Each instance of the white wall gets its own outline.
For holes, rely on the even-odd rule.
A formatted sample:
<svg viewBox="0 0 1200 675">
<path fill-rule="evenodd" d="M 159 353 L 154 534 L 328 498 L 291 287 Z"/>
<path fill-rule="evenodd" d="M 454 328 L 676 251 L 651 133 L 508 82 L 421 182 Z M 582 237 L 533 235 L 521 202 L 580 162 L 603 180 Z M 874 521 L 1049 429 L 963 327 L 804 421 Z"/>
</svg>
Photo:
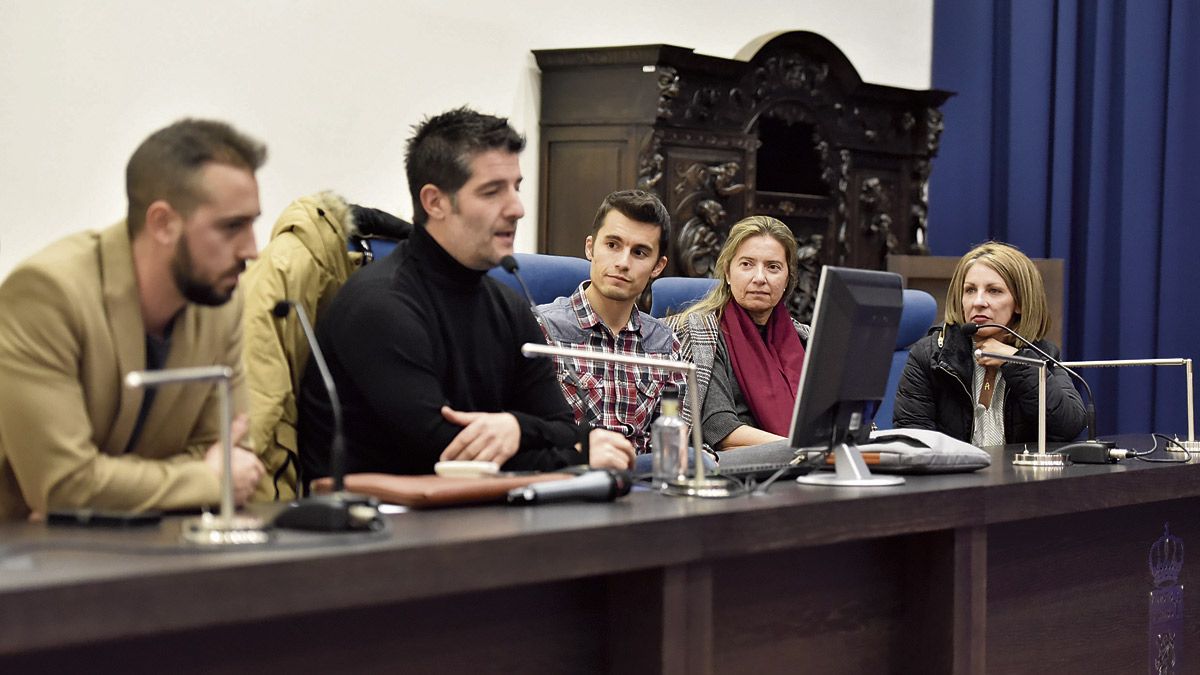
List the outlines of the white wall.
<svg viewBox="0 0 1200 675">
<path fill-rule="evenodd" d="M 530 49 L 654 43 L 674 44 L 715 56 L 733 57 L 746 43 L 767 32 L 803 29 L 824 34 L 844 51 L 866 81 L 912 88 L 929 87 L 933 0 L 762 0 L 746 3 L 711 0 L 659 3 L 618 0 L 586 4 L 551 0 L 516 0 L 496 4 L 461 0 L 207 0 L 200 2 L 177 0 L 0 0 L 0 259 L 0 278 L 18 261 L 66 233 L 116 222 L 124 215 L 123 170 L 129 155 L 146 134 L 183 116 L 220 117 L 267 142 L 271 157 L 260 174 L 263 215 L 255 228 L 262 245 L 276 216 L 293 197 L 333 187 L 352 201 L 412 215 L 403 170 L 403 145 L 411 126 L 427 115 L 465 103 L 509 118 L 531 141 L 522 161 L 527 215 L 517 241 L 518 250 L 535 250 L 539 74 Z"/>
</svg>

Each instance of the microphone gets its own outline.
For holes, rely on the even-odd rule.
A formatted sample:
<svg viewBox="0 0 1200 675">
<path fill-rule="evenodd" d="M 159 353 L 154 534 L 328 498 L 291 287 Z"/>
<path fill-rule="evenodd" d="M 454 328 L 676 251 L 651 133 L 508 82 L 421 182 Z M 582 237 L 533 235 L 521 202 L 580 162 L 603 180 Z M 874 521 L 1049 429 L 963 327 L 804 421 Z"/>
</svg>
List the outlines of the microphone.
<svg viewBox="0 0 1200 675">
<path fill-rule="evenodd" d="M 530 307 L 536 311 L 537 304 L 534 300 L 528 287 L 519 273 L 519 265 L 513 255 L 506 255 L 500 261 L 500 266 L 507 272 L 513 275 L 517 280 L 522 289 Z"/>
<path fill-rule="evenodd" d="M 506 255 L 500 261 L 500 266 L 515 277 L 520 285 L 534 315 L 540 319 L 537 302 L 536 304 L 528 287 L 519 273 L 519 265 L 513 255 Z M 590 434 L 594 420 L 589 407 L 585 405 L 582 408 L 584 412 L 584 418 L 580 433 L 581 453 L 584 458 L 585 462 L 590 460 L 590 450 L 589 446 Z M 561 362 L 567 372 L 568 381 L 578 389 L 582 388 L 580 383 L 581 379 L 577 369 L 569 360 L 563 359 Z"/>
<path fill-rule="evenodd" d="M 970 323 L 961 325 L 962 332 L 969 337 L 973 336 L 982 328 L 997 328 L 1003 330 L 1022 342 L 1052 364 L 1060 368 L 1082 383 L 1089 400 L 1085 407 L 1085 413 L 1088 432 L 1088 440 L 1067 444 L 1058 451 L 1069 456 L 1072 460 L 1081 463 L 1100 463 L 1095 458 L 1103 456 L 1107 458 L 1112 457 L 1111 461 L 1117 461 L 1111 452 L 1115 450 L 1115 442 L 1097 440 L 1095 425 L 1095 409 L 1094 396 L 1087 381 L 1076 372 L 1048 354 L 1032 342 L 1007 326 L 995 323 L 979 324 Z"/>
<path fill-rule="evenodd" d="M 329 398 L 333 419 L 333 435 L 330 447 L 330 468 L 333 486 L 331 495 L 308 496 L 293 502 L 274 519 L 274 526 L 285 528 L 321 531 L 338 531 L 368 529 L 377 529 L 381 526 L 374 498 L 346 493 L 344 489 L 345 459 L 346 455 L 341 406 L 333 379 L 304 307 L 290 300 L 281 300 L 272 308 L 272 314 L 278 318 L 286 317 L 290 309 L 294 308 Z"/>
<path fill-rule="evenodd" d="M 515 505 L 527 505 L 568 501 L 587 501 L 598 502 L 613 501 L 617 498 L 628 494 L 631 488 L 631 479 L 629 471 L 618 471 L 610 469 L 591 470 L 580 476 L 567 479 L 535 483 L 511 490 L 507 496 L 507 503 Z"/>
</svg>

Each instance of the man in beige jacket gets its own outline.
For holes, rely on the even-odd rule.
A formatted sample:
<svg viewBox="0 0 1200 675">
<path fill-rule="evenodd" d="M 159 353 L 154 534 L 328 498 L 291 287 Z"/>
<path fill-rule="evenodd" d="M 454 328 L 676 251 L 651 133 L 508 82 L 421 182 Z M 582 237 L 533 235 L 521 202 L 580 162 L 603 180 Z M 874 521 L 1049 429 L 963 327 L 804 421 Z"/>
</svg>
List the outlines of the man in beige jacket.
<svg viewBox="0 0 1200 675">
<path fill-rule="evenodd" d="M 123 377 L 132 370 L 221 365 L 234 368 L 235 409 L 245 410 L 240 323 L 241 302 L 234 294 L 240 272 L 257 253 L 252 226 L 260 210 L 255 172 L 265 159 L 265 147 L 221 122 L 183 120 L 154 133 L 137 149 L 127 165 L 128 220 L 98 232 L 80 233 L 59 241 L 19 265 L 0 286 L 0 520 L 77 507 L 127 511 L 191 508 L 220 502 L 219 406 L 216 385 L 170 385 L 154 391 L 124 388 Z M 263 466 L 252 452 L 235 446 L 233 464 L 236 500 L 246 502 L 264 475 Z M 234 423 L 235 444 L 246 433 L 247 419 L 239 414 Z"/>
</svg>

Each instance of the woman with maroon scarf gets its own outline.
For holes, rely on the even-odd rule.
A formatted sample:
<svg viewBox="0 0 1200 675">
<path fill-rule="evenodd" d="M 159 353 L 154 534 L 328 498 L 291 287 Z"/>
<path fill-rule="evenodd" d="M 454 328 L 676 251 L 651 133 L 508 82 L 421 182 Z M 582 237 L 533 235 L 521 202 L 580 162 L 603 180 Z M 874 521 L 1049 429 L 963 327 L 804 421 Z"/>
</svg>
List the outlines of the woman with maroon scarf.
<svg viewBox="0 0 1200 675">
<path fill-rule="evenodd" d="M 796 283 L 797 244 L 788 227 L 777 219 L 754 215 L 739 222 L 732 228 L 713 272 L 719 284 L 706 296 L 680 314 L 666 320 L 681 337 L 683 357 L 697 364 L 698 399 L 702 403 L 701 426 L 705 443 L 719 451 L 777 441 L 788 435 L 809 328 L 792 320 L 783 299 L 789 296 Z M 690 422 L 693 413 L 685 405 L 684 417 Z"/>
</svg>

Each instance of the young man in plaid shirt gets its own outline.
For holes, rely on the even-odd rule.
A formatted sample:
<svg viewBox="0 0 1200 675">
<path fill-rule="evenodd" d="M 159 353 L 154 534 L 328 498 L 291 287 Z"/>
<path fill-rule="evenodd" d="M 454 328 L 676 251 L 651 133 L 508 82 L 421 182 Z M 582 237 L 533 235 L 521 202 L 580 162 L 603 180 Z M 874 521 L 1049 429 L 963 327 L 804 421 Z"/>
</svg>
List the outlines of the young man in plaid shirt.
<svg viewBox="0 0 1200 675">
<path fill-rule="evenodd" d="M 585 255 L 591 262 L 590 280 L 582 283 L 572 295 L 537 307 L 538 320 L 550 344 L 628 355 L 680 358 L 680 342 L 665 324 L 636 308 L 635 302 L 652 279 L 659 276 L 667 264 L 666 252 L 670 234 L 670 217 L 657 195 L 639 190 L 623 190 L 608 195 L 601 204 L 585 244 Z M 557 362 L 559 383 L 577 421 L 620 433 L 630 440 L 639 456 L 650 452 L 650 426 L 658 412 L 660 395 L 667 384 L 675 384 L 682 393 L 685 377 L 682 373 L 647 367 L 559 358 Z"/>
</svg>

